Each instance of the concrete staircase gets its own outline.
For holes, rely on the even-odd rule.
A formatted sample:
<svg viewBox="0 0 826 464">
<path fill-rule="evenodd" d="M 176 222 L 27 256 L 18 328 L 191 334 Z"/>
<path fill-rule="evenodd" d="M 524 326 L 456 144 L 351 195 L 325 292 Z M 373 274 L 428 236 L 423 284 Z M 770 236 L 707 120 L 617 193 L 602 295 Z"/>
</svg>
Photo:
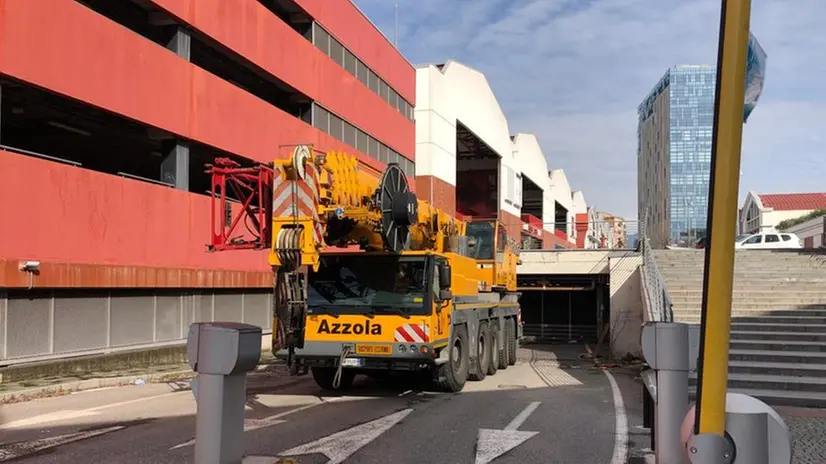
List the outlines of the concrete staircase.
<svg viewBox="0 0 826 464">
<path fill-rule="evenodd" d="M 736 252 L 729 375 L 729 389 L 757 397 L 770 404 L 807 407 L 826 407 L 826 252 L 810 250 L 750 250 Z M 654 255 L 673 302 L 675 321 L 698 324 L 700 320 L 704 258 L 704 250 L 656 250 Z"/>
</svg>

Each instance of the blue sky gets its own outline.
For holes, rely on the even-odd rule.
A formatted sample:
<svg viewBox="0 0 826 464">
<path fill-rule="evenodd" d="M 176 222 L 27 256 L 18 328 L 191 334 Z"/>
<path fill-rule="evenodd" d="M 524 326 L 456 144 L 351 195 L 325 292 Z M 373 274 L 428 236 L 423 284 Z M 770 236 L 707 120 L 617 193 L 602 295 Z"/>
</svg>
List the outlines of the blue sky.
<svg viewBox="0 0 826 464">
<path fill-rule="evenodd" d="M 636 216 L 636 107 L 670 65 L 680 64 L 715 64 L 720 0 L 354 0 L 391 40 L 394 34 L 394 5 L 399 4 L 399 48 L 412 63 L 442 62 L 452 57 L 485 73 L 514 132 L 534 132 L 538 137 L 551 169 L 564 168 L 573 189 L 583 189 L 587 203 L 633 220 Z M 749 189 L 760 193 L 826 191 L 826 26 L 826 0 L 753 0 L 751 28 L 768 55 L 766 82 L 761 100 L 744 129 L 741 200 Z"/>
</svg>

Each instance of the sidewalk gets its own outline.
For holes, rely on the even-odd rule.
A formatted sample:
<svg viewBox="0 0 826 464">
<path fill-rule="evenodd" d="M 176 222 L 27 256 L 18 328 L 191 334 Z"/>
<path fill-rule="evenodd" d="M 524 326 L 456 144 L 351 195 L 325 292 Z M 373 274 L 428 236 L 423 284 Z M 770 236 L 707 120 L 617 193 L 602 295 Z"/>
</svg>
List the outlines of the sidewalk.
<svg viewBox="0 0 826 464">
<path fill-rule="evenodd" d="M 826 418 L 826 410 L 818 409 L 778 407 L 777 412 L 781 414 L 790 430 L 793 443 L 793 457 L 792 464 L 821 464 L 826 462 Z"/>
<path fill-rule="evenodd" d="M 118 370 L 92 371 L 77 375 L 69 376 L 52 376 L 39 379 L 4 383 L 0 384 L 0 404 L 15 403 L 40 398 L 65 395 L 77 391 L 129 385 L 138 385 L 148 383 L 161 383 L 190 380 L 195 374 L 186 363 L 177 363 L 151 366 L 149 367 Z M 256 372 L 274 372 L 283 368 L 269 353 L 262 353 L 262 357 Z"/>
</svg>

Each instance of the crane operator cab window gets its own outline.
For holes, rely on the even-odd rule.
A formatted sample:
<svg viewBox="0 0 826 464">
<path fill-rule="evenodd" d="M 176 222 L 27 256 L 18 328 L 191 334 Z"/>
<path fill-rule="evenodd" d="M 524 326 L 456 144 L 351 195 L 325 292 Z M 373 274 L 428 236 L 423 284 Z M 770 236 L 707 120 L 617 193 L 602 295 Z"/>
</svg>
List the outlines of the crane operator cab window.
<svg viewBox="0 0 826 464">
<path fill-rule="evenodd" d="M 496 231 L 495 222 L 491 221 L 480 221 L 478 222 L 471 222 L 467 224 L 466 235 L 474 240 L 475 244 L 470 250 L 470 257 L 480 260 L 493 260 L 495 252 L 495 233 Z"/>
<path fill-rule="evenodd" d="M 337 315 L 346 314 L 384 314 L 417 315 L 431 313 L 425 305 L 426 296 L 429 287 L 426 283 L 426 257 L 405 257 L 381 255 L 372 256 L 359 253 L 345 255 L 327 255 L 321 257 L 318 271 L 309 273 L 307 295 L 309 313 Z"/>
</svg>

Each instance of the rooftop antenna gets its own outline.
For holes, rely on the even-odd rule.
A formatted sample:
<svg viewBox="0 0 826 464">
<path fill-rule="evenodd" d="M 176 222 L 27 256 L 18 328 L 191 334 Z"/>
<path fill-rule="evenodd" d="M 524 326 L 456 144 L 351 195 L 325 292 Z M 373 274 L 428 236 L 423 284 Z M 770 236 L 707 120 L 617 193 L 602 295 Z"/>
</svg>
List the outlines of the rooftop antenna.
<svg viewBox="0 0 826 464">
<path fill-rule="evenodd" d="M 398 23 L 399 19 L 398 18 L 399 6 L 397 2 L 395 5 L 395 18 L 394 39 L 394 47 L 398 49 Z"/>
</svg>

